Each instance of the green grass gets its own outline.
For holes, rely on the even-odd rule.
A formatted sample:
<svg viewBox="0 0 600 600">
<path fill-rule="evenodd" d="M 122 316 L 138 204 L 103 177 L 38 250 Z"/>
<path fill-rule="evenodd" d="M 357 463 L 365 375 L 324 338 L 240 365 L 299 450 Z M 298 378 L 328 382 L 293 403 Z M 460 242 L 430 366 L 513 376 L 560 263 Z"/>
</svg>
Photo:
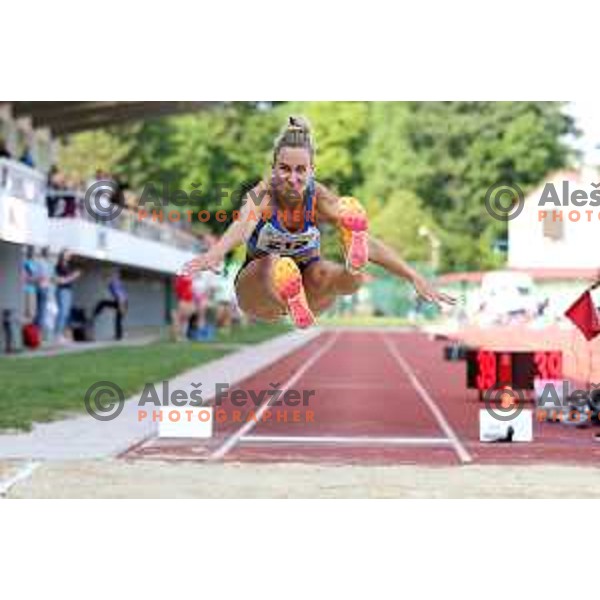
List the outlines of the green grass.
<svg viewBox="0 0 600 600">
<path fill-rule="evenodd" d="M 398 317 L 378 317 L 366 315 L 359 315 L 355 316 L 336 316 L 322 317 L 318 320 L 321 325 L 340 326 L 407 326 L 415 325 L 409 319 Z"/>
<path fill-rule="evenodd" d="M 259 343 L 278 335 L 292 331 L 293 327 L 289 322 L 282 321 L 274 323 L 259 323 L 238 329 L 234 329 L 231 333 L 226 333 L 219 331 L 215 339 L 215 343 L 250 344 Z M 210 346 L 210 343 L 204 345 Z"/>
<path fill-rule="evenodd" d="M 147 346 L 110 348 L 48 357 L 6 358 L 0 360 L 0 429 L 30 430 L 33 423 L 51 421 L 85 409 L 83 399 L 86 391 L 94 382 L 106 380 L 121 386 L 127 398 L 141 390 L 146 382 L 155 382 L 174 377 L 180 373 L 230 353 L 232 349 L 211 347 L 211 343 L 182 343 L 158 342 Z M 257 324 L 218 338 L 216 343 L 254 344 L 290 330 L 288 324 Z"/>
</svg>

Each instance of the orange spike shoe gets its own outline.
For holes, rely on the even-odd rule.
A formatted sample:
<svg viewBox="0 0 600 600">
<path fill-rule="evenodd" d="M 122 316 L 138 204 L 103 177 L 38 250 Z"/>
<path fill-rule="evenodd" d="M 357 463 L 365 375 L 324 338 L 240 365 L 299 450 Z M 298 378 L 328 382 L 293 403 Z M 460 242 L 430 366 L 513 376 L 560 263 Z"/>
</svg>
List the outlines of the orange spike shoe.
<svg viewBox="0 0 600 600">
<path fill-rule="evenodd" d="M 356 199 L 352 197 L 344 197 L 340 199 L 340 232 L 346 258 L 346 267 L 349 272 L 353 273 L 358 272 L 364 268 L 368 262 L 369 258 L 368 251 L 368 220 L 366 211 L 360 202 Z"/>
<path fill-rule="evenodd" d="M 286 304 L 290 316 L 296 327 L 303 329 L 309 327 L 315 323 L 315 318 L 308 304 L 304 290 L 301 272 L 296 263 L 290 257 L 280 257 L 275 260 L 273 267 L 272 277 L 273 284 L 276 292 Z"/>
</svg>

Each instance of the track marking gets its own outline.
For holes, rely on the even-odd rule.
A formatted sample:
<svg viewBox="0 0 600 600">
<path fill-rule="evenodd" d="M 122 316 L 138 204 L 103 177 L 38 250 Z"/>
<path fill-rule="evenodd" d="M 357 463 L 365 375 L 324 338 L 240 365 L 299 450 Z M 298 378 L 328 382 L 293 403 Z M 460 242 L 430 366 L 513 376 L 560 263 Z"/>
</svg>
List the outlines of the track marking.
<svg viewBox="0 0 600 600">
<path fill-rule="evenodd" d="M 254 427 L 260 421 L 263 414 L 269 406 L 273 396 L 271 396 L 267 401 L 263 403 L 255 414 L 256 420 L 249 421 L 233 434 L 218 448 L 208 457 L 209 461 L 221 459 L 239 442 L 241 438 L 251 431 Z M 281 390 L 282 395 L 303 376 L 317 361 L 324 354 L 333 346 L 340 336 L 340 332 L 336 332 L 329 341 L 307 360 L 307 362 L 290 378 L 285 383 Z"/>
<path fill-rule="evenodd" d="M 432 445 L 452 445 L 453 442 L 447 438 L 427 438 L 423 437 L 419 438 L 385 437 L 353 436 L 272 436 L 251 435 L 243 436 L 239 441 L 244 442 L 269 443 L 278 443 L 293 444 L 297 443 L 308 444 L 331 444 L 354 445 L 405 445 L 414 446 L 423 445 L 427 446 Z"/>
<path fill-rule="evenodd" d="M 355 384 L 351 383 L 320 383 L 317 379 L 315 382 L 315 387 L 318 387 L 320 390 L 325 389 L 352 390 L 351 391 L 359 390 L 376 391 L 383 391 L 396 390 L 397 386 L 377 384 L 363 384 L 359 383 Z"/>
<path fill-rule="evenodd" d="M 412 369 L 386 335 L 382 333 L 382 338 L 386 346 L 398 365 L 410 380 L 413 386 L 427 406 L 443 431 L 452 444 L 458 456 L 462 463 L 468 463 L 472 462 L 472 458 L 446 419 L 436 403 L 421 383 Z"/>
<path fill-rule="evenodd" d="M 3 481 L 0 481 L 0 497 L 5 497 L 13 486 L 29 478 L 33 473 L 41 464 L 40 462 L 28 462 L 25 466 L 18 470 L 16 474 L 9 478 Z"/>
</svg>

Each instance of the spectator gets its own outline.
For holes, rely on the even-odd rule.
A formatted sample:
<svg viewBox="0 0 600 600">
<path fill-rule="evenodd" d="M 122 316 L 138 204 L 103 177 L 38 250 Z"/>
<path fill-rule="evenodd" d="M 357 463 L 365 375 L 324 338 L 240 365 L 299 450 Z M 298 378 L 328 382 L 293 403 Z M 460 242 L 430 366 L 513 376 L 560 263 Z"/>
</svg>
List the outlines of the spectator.
<svg viewBox="0 0 600 600">
<path fill-rule="evenodd" d="M 109 173 L 98 169 L 94 177 L 87 181 L 86 194 L 90 193 L 89 205 L 93 214 L 91 215 L 94 220 L 102 220 L 110 209 L 110 204 L 113 203 L 117 204 L 125 202 L 116 181 Z M 105 224 L 111 226 L 117 226 L 117 222 L 110 220 Z M 102 181 L 102 185 L 96 186 Z"/>
<path fill-rule="evenodd" d="M 23 264 L 23 273 L 25 309 L 25 320 L 28 322 L 32 322 L 36 313 L 37 277 L 38 266 L 35 258 L 34 246 L 28 246 L 26 250 L 26 258 Z"/>
<path fill-rule="evenodd" d="M 174 341 L 181 341 L 185 336 L 189 320 L 191 316 L 195 312 L 193 288 L 193 281 L 191 276 L 183 275 L 178 275 L 175 279 L 175 293 L 177 300 L 177 306 L 172 312 L 172 328 L 171 333 Z"/>
<path fill-rule="evenodd" d="M 206 313 L 208 306 L 210 297 L 209 280 L 210 274 L 206 272 L 195 278 L 192 283 L 193 299 L 197 326 L 201 328 L 206 324 Z"/>
<path fill-rule="evenodd" d="M 43 339 L 48 339 L 51 330 L 48 326 L 48 306 L 50 297 L 52 278 L 52 268 L 49 258 L 49 251 L 48 247 L 44 247 L 41 251 L 40 257 L 37 263 L 36 292 L 37 306 L 36 314 L 34 322 L 40 329 L 43 335 Z"/>
<path fill-rule="evenodd" d="M 20 159 L 20 162 L 32 168 L 34 168 L 35 164 L 34 163 L 33 154 L 28 145 Z"/>
<path fill-rule="evenodd" d="M 230 267 L 226 265 L 221 276 L 216 278 L 216 287 L 214 295 L 214 300 L 217 305 L 217 323 L 219 328 L 230 334 L 234 312 L 235 290 L 235 279 L 233 271 Z"/>
<path fill-rule="evenodd" d="M 0 158 L 12 158 L 12 156 L 8 149 L 6 142 L 3 138 L 0 138 Z"/>
<path fill-rule="evenodd" d="M 46 200 L 49 217 L 71 217 L 75 216 L 76 210 L 76 199 L 74 193 L 68 189 L 67 181 L 65 175 L 54 166 L 49 175 L 48 180 Z"/>
<path fill-rule="evenodd" d="M 128 306 L 128 299 L 127 294 L 120 276 L 119 270 L 115 269 L 109 281 L 108 290 L 112 298 L 102 300 L 97 304 L 93 315 L 94 319 L 106 308 L 111 308 L 115 310 L 115 340 L 121 340 L 123 337 L 123 320 L 127 312 Z"/>
<path fill-rule="evenodd" d="M 56 299 L 58 308 L 58 312 L 55 331 L 58 343 L 66 343 L 65 333 L 68 323 L 72 304 L 73 284 L 81 275 L 81 271 L 74 269 L 71 263 L 72 255 L 69 250 L 64 250 L 60 253 L 56 267 Z"/>
</svg>

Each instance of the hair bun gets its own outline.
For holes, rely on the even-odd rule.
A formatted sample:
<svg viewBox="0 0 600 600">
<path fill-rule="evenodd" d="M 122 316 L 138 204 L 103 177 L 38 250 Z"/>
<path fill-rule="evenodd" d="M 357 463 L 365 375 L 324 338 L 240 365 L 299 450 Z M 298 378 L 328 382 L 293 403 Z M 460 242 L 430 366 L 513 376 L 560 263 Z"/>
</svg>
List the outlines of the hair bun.
<svg viewBox="0 0 600 600">
<path fill-rule="evenodd" d="M 288 131 L 297 131 L 304 132 L 308 133 L 309 129 L 307 122 L 300 118 L 291 116 L 290 115 L 287 127 Z"/>
<path fill-rule="evenodd" d="M 304 148 L 308 150 L 312 161 L 314 159 L 315 149 L 312 137 L 310 123 L 305 117 L 289 116 L 287 122 L 283 128 L 275 141 L 273 159 L 275 162 L 279 153 L 282 148 Z"/>
</svg>

